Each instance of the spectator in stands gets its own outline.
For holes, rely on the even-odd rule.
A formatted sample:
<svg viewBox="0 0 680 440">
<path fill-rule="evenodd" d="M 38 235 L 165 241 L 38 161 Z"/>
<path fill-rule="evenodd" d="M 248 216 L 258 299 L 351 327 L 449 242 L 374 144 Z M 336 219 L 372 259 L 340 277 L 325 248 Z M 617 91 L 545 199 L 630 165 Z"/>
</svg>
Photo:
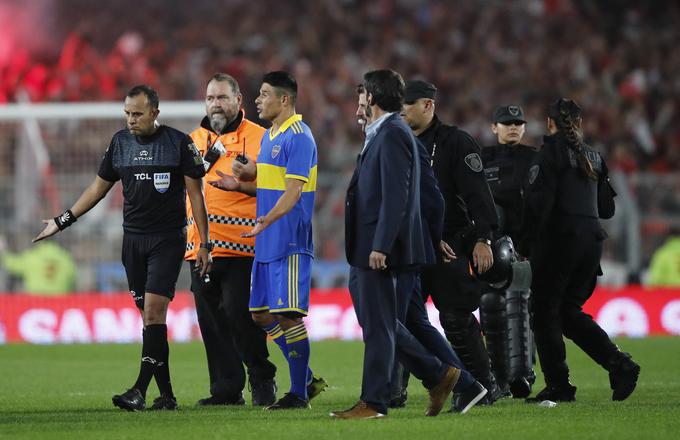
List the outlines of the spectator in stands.
<svg viewBox="0 0 680 440">
<path fill-rule="evenodd" d="M 674 226 L 669 232 L 668 238 L 664 244 L 654 253 L 650 264 L 648 284 L 652 286 L 657 286 L 680 287 L 680 228 Z"/>
<path fill-rule="evenodd" d="M 67 294 L 74 290 L 77 270 L 74 260 L 71 254 L 54 241 L 41 243 L 18 253 L 5 252 L 2 256 L 2 265 L 9 273 L 22 279 L 24 284 L 24 291 L 29 294 L 51 296 Z"/>
<path fill-rule="evenodd" d="M 380 6 L 356 3 L 351 9 L 352 20 L 348 20 L 349 10 L 313 3 L 290 19 L 265 15 L 277 2 L 264 0 L 259 10 L 249 10 L 244 19 L 231 23 L 229 39 L 222 38 L 222 24 L 236 12 L 237 4 L 216 9 L 210 0 L 194 0 L 192 8 L 169 14 L 159 14 L 157 5 L 121 0 L 103 10 L 86 0 L 75 0 L 54 5 L 55 30 L 47 35 L 66 35 L 60 51 L 28 52 L 17 49 L 0 60 L 0 99 L 13 100 L 29 80 L 39 100 L 109 100 L 124 93 L 123 86 L 132 82 L 158 83 L 158 72 L 171 72 L 171 86 L 164 85 L 164 96 L 176 100 L 201 98 L 205 72 L 228 71 L 243 83 L 246 93 L 254 94 L 258 85 L 242 81 L 262 69 L 263 63 L 275 69 L 289 64 L 300 79 L 320 91 L 312 96 L 301 97 L 300 108 L 318 107 L 327 111 L 313 113 L 309 124 L 327 132 L 327 145 L 340 145 L 341 152 L 358 142 L 350 123 L 337 123 L 337 115 L 353 108 L 356 67 L 372 59 L 406 73 L 419 72 L 438 84 L 442 96 L 456 95 L 456 105 L 441 114 L 443 119 L 462 121 L 466 130 L 485 141 L 486 122 L 478 109 L 492 97 L 509 102 L 521 97 L 528 111 L 545 101 L 555 86 L 593 108 L 593 119 L 586 128 L 611 149 L 621 134 L 620 121 L 627 121 L 624 131 L 642 168 L 665 163 L 663 159 L 679 148 L 677 130 L 678 110 L 673 98 L 678 93 L 673 79 L 680 57 L 666 53 L 666 47 L 675 51 L 679 33 L 673 24 L 680 20 L 680 4 L 669 4 L 664 8 L 622 5 L 615 15 L 603 4 L 564 6 L 572 2 L 505 2 L 480 10 L 474 0 L 460 1 L 454 9 L 437 2 L 388 2 Z M 123 29 L 109 18 L 128 11 L 132 6 L 141 13 L 127 18 L 128 27 Z M 320 155 L 320 161 L 331 160 L 334 168 L 342 166 L 344 154 Z M 265 39 L 258 25 L 276 29 L 281 38 Z M 564 54 L 559 63 L 545 63 L 558 48 Z M 458 30 L 452 34 L 433 31 L 444 23 Z M 586 47 L 571 43 L 577 34 L 592 42 Z M 32 65 L 43 64 L 48 75 L 35 71 L 26 77 Z M 539 133 L 527 133 L 528 143 L 537 143 Z M 374 48 L 363 43 L 368 39 L 380 42 Z M 525 69 L 513 69 L 520 57 Z M 538 47 L 529 43 L 539 39 L 544 43 Z M 437 56 L 446 47 L 447 58 Z M 520 89 L 506 84 L 526 84 Z M 545 78 L 557 78 L 554 85 Z M 150 25 L 147 16 L 156 16 Z M 455 26 L 466 22 L 473 26 Z"/>
</svg>

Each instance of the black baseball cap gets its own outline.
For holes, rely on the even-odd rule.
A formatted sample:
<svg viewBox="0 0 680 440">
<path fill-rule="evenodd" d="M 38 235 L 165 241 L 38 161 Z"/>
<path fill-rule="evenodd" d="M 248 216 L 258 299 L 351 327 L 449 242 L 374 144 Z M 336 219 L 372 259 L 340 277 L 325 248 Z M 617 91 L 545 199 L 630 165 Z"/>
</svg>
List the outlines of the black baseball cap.
<svg viewBox="0 0 680 440">
<path fill-rule="evenodd" d="M 524 116 L 523 109 L 518 105 L 508 105 L 504 106 L 500 106 L 495 109 L 493 116 L 493 123 L 500 123 L 517 122 L 526 123 Z"/>
<path fill-rule="evenodd" d="M 421 98 L 434 99 L 436 95 L 437 88 L 432 84 L 422 80 L 408 80 L 405 85 L 404 102 L 410 104 Z"/>
</svg>

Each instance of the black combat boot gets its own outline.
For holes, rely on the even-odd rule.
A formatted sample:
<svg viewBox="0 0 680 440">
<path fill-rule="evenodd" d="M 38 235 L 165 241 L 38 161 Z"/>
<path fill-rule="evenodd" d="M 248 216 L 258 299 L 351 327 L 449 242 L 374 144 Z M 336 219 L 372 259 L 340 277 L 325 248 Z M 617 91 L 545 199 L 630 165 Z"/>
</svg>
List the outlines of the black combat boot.
<svg viewBox="0 0 680 440">
<path fill-rule="evenodd" d="M 551 385 L 547 386 L 534 397 L 525 399 L 527 403 L 538 403 L 547 400 L 555 402 L 572 402 L 576 400 L 575 395 L 577 388 L 569 383 L 567 382 L 566 384 L 558 386 Z"/>
<path fill-rule="evenodd" d="M 612 396 L 612 401 L 622 401 L 628 398 L 633 392 L 636 386 L 640 371 L 640 366 L 632 360 L 631 354 L 620 352 L 608 363 L 610 386 L 613 391 Z"/>
</svg>

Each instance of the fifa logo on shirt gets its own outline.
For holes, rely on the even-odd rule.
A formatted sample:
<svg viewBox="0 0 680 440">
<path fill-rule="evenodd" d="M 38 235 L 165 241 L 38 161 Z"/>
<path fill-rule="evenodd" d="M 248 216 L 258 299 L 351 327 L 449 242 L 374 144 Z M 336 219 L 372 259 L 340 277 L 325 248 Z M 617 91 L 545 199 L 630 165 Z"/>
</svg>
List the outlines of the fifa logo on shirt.
<svg viewBox="0 0 680 440">
<path fill-rule="evenodd" d="M 147 150 L 143 150 L 138 154 L 140 155 L 136 157 L 132 160 L 137 161 L 149 161 L 153 160 L 153 156 L 149 156 L 149 152 Z"/>
<path fill-rule="evenodd" d="M 170 185 L 170 172 L 164 173 L 154 173 L 154 186 L 159 193 L 165 193 Z"/>
</svg>

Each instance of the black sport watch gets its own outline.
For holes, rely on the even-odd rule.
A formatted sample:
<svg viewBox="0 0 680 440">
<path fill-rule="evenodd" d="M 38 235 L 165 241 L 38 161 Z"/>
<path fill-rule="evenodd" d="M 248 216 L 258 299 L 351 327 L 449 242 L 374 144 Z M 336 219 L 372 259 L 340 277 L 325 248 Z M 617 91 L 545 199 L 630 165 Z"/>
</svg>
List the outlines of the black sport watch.
<svg viewBox="0 0 680 440">
<path fill-rule="evenodd" d="M 209 251 L 212 251 L 214 247 L 214 244 L 211 242 L 207 242 L 209 243 L 200 243 L 200 246 L 198 247 L 206 249 Z"/>
</svg>

